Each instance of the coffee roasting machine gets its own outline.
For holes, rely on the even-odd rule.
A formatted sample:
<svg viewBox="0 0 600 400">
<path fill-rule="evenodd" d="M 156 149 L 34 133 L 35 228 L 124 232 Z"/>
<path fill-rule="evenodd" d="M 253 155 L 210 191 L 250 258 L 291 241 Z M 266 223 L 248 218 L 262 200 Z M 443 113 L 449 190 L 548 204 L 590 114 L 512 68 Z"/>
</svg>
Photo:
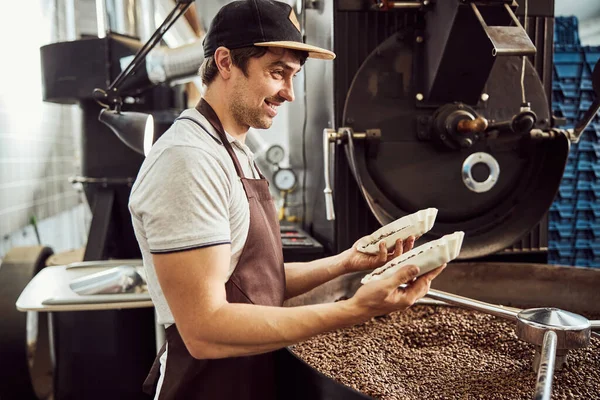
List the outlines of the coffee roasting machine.
<svg viewBox="0 0 600 400">
<path fill-rule="evenodd" d="M 437 236 L 460 229 L 467 234 L 460 257 L 469 259 L 510 252 L 545 262 L 547 239 L 545 215 L 557 191 L 569 150 L 569 135 L 556 130 L 558 121 L 551 114 L 550 100 L 552 73 L 553 1 L 529 0 L 527 22 L 516 17 L 524 13 L 524 2 L 502 1 L 445 1 L 383 2 L 340 0 L 333 5 L 333 44 L 338 56 L 331 75 L 333 96 L 332 122 L 309 123 L 309 127 L 324 133 L 326 178 L 325 202 L 318 202 L 313 214 L 335 220 L 334 234 L 325 238 L 338 250 L 346 249 L 358 238 L 401 216 L 427 207 L 440 209 L 432 235 Z M 323 221 L 314 221 L 318 232 Z M 319 145 L 315 137 L 310 147 Z"/>
<path fill-rule="evenodd" d="M 306 62 L 306 111 L 302 134 L 290 135 L 291 160 L 304 158 L 306 212 L 302 228 L 318 239 L 331 254 L 341 251 L 382 225 L 423 208 L 434 207 L 439 210 L 434 228 L 425 239 L 430 240 L 459 229 L 466 233 L 460 257 L 436 279 L 429 297 L 513 320 L 520 337 L 538 347 L 533 369 L 540 371 L 541 384 L 530 391 L 541 399 L 549 399 L 554 365 L 558 370 L 569 350 L 587 346 L 599 323 L 577 315 L 600 315 L 600 270 L 547 265 L 547 212 L 557 192 L 571 146 L 600 108 L 597 100 L 576 129 L 563 130 L 551 111 L 554 0 L 297 0 L 297 6 L 308 43 L 331 49 L 338 55 L 334 62 Z M 44 81 L 47 101 L 79 104 L 83 112 L 83 182 L 87 198 L 97 207 L 89 240 L 99 244 L 86 250 L 86 260 L 139 257 L 126 208 L 129 189 L 143 158 L 124 145 L 96 120 L 100 107 L 90 96 L 94 87 L 105 87 L 119 72 L 118 59 L 133 55 L 142 43 L 114 33 L 105 37 L 51 45 L 41 52 L 51 56 L 43 74 L 52 77 L 52 68 L 65 68 L 64 60 L 87 59 L 91 66 L 70 76 L 85 77 L 85 81 L 57 84 L 50 78 Z M 150 309 L 86 313 L 57 313 L 53 322 L 56 335 L 55 399 L 68 399 L 84 392 L 92 398 L 139 398 L 137 390 L 154 356 L 153 314 Z M 365 395 L 331 380 L 288 351 L 280 353 L 281 399 L 369 399 Z M 175 116 L 168 110 L 183 107 L 182 93 L 139 74 L 136 87 L 128 90 L 137 101 L 123 107 L 163 116 L 162 131 Z M 287 306 L 326 302 L 352 296 L 360 285 L 361 273 L 340 278 L 288 302 Z M 109 355 L 115 352 L 130 352 L 130 364 L 114 365 Z M 224 1 L 196 1 L 200 16 L 205 9 L 217 9 Z M 85 369 L 98 372 L 94 382 L 75 382 Z M 597 96 L 600 89 L 600 68 L 595 69 L 593 80 Z M 89 337 L 72 334 L 83 326 Z M 97 363 L 92 367 L 87 357 L 93 353 Z M 110 327 L 123 331 L 105 336 Z M 181 53 L 185 62 L 192 53 Z"/>
<path fill-rule="evenodd" d="M 435 226 L 426 239 L 431 240 L 460 229 L 466 233 L 461 254 L 434 282 L 429 298 L 514 321 L 517 337 L 538 349 L 531 354 L 532 368 L 538 375 L 537 385 L 530 390 L 535 399 L 550 399 L 554 370 L 561 369 L 569 350 L 589 346 L 593 330 L 600 329 L 599 322 L 578 315 L 598 316 L 600 270 L 547 265 L 547 213 L 561 181 L 570 148 L 597 113 L 600 105 L 597 99 L 574 129 L 561 129 L 562 121 L 551 114 L 554 14 L 553 0 L 425 0 L 403 1 L 368 0 L 309 1 L 306 12 L 306 32 L 309 42 L 326 47 L 330 44 L 338 56 L 333 66 L 307 65 L 308 132 L 324 132 L 321 138 L 306 134 L 309 148 L 323 147 L 323 162 L 313 158 L 309 164 L 310 215 L 307 222 L 313 234 L 337 252 L 350 247 L 357 239 L 398 218 L 428 207 L 439 208 Z M 338 399 L 365 399 L 370 398 L 326 377 L 290 352 L 282 356 L 283 385 L 290 385 L 291 398 Z M 289 306 L 325 302 L 353 296 L 363 274 L 339 279 L 289 302 Z M 592 73 L 596 97 L 600 97 L 600 65 Z M 486 399 L 491 393 L 480 393 Z"/>
</svg>

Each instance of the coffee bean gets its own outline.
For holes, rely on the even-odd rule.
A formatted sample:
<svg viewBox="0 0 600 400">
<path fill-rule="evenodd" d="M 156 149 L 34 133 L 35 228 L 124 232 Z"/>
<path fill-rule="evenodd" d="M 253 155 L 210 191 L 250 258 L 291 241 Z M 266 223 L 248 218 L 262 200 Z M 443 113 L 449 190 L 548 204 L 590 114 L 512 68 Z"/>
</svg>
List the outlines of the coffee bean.
<svg viewBox="0 0 600 400">
<path fill-rule="evenodd" d="M 483 313 L 453 307 L 416 305 L 407 310 L 372 319 L 361 325 L 320 335 L 293 347 L 293 351 L 310 365 L 331 378 L 374 398 L 385 400 L 456 399 L 532 399 L 537 376 L 531 367 L 535 350 L 534 346 L 519 340 L 515 333 L 515 323 Z M 552 399 L 600 399 L 600 340 L 593 336 L 591 345 L 583 349 L 571 350 L 568 355 L 568 363 L 561 371 L 555 371 Z M 587 316 L 595 320 L 599 316 Z"/>
</svg>

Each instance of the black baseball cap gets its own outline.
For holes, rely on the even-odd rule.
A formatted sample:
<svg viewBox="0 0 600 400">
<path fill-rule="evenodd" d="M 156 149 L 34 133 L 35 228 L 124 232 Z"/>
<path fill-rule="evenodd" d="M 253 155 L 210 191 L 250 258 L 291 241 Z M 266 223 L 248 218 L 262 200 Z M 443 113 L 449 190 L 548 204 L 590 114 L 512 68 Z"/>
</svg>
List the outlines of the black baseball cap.
<svg viewBox="0 0 600 400">
<path fill-rule="evenodd" d="M 272 0 L 244 0 L 232 2 L 222 7 L 214 18 L 203 41 L 204 57 L 212 57 L 218 47 L 223 46 L 229 49 L 233 49 L 252 46 L 274 47 L 305 51 L 309 53 L 307 57 L 331 60 L 335 58 L 335 54 L 331 51 L 303 43 L 299 22 L 292 7 L 285 3 Z"/>
</svg>

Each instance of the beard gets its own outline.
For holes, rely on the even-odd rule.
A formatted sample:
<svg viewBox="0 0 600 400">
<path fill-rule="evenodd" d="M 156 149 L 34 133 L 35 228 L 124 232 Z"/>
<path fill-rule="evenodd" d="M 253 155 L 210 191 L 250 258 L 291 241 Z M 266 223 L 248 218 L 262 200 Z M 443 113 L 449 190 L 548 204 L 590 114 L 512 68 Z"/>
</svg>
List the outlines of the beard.
<svg viewBox="0 0 600 400">
<path fill-rule="evenodd" d="M 242 101 L 244 95 L 236 95 L 230 105 L 230 112 L 234 119 L 239 125 L 251 127 L 257 129 L 267 129 L 271 127 L 272 123 L 272 119 L 267 116 L 262 108 L 258 108 L 250 106 Z"/>
</svg>

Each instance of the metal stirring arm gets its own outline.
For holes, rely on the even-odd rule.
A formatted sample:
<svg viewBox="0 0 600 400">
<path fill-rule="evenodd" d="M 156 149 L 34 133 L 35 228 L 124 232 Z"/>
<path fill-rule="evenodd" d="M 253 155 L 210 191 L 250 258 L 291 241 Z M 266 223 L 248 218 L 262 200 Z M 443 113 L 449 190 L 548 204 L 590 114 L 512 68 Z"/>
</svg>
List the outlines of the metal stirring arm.
<svg viewBox="0 0 600 400">
<path fill-rule="evenodd" d="M 476 300 L 453 294 L 433 289 L 430 289 L 427 295 L 427 297 L 455 305 L 464 307 L 479 311 L 503 318 L 514 321 L 516 321 L 518 313 L 523 310 L 516 308 L 508 307 L 500 305 L 496 305 Z"/>
<path fill-rule="evenodd" d="M 567 130 L 568 136 L 574 143 L 578 142 L 580 137 L 583 132 L 592 121 L 600 109 L 600 60 L 598 60 L 592 72 L 592 86 L 595 93 L 597 97 L 593 102 L 589 109 L 586 112 L 582 120 L 578 123 L 574 129 Z"/>
<path fill-rule="evenodd" d="M 534 400 L 550 400 L 552 392 L 552 385 L 554 373 L 557 345 L 557 334 L 553 331 L 550 330 L 545 333 L 542 348 L 539 368 L 538 371 L 534 397 Z"/>
</svg>

